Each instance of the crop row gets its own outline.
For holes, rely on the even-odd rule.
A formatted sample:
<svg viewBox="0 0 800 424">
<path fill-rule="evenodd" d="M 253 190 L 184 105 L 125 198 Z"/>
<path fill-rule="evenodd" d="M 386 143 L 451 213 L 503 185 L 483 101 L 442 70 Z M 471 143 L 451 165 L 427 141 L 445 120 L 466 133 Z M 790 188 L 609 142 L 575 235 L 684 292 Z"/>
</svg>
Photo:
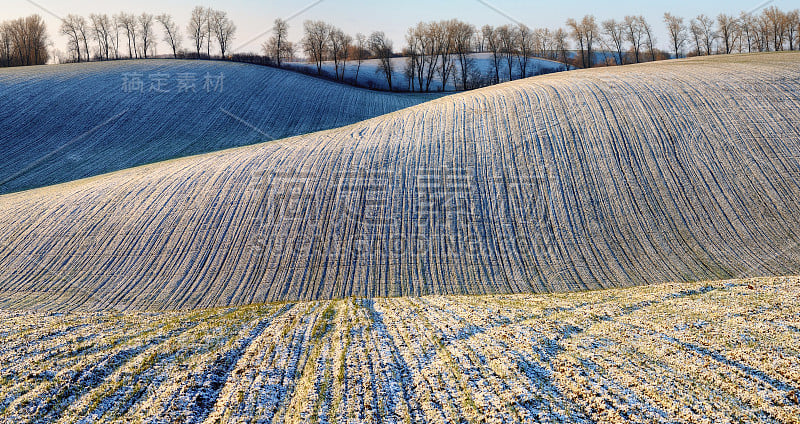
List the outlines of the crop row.
<svg viewBox="0 0 800 424">
<path fill-rule="evenodd" d="M 565 294 L 358 299 L 281 304 L 185 312 L 49 314 L 3 311 L 0 327 L 0 419 L 12 422 L 366 422 L 670 422 L 737 422 L 800 423 L 800 278 L 766 278 L 705 283 L 677 284 Z"/>
<path fill-rule="evenodd" d="M 148 310 L 198 308 L 269 302 L 356 297 L 547 292 L 664 282 L 798 274 L 800 263 L 800 54 L 778 54 L 699 59 L 563 73 L 525 80 L 443 98 L 355 125 L 292 139 L 144 166 L 88 180 L 0 197 L 0 304 L 13 307 L 36 306 L 59 310 L 89 307 Z"/>
<path fill-rule="evenodd" d="M 235 63 L 161 60 L 71 64 L 49 67 L 6 69 L 0 70 L 0 193 L 8 193 L 61 183 L 155 162 L 242 146 L 344 126 L 421 103 L 437 96 L 433 95 L 396 95 L 358 89 L 286 71 L 265 67 Z M 204 87 L 206 77 L 215 79 L 213 87 Z M 133 81 L 143 84 L 139 90 L 130 87 Z"/>
</svg>

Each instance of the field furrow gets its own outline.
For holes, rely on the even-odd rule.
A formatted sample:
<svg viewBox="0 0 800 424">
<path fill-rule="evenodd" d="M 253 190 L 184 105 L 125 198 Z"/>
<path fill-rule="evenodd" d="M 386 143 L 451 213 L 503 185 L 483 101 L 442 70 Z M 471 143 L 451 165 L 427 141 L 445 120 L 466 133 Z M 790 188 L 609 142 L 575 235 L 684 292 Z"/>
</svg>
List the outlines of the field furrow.
<svg viewBox="0 0 800 424">
<path fill-rule="evenodd" d="M 623 422 L 654 423 L 738 422 L 797 423 L 800 415 L 800 278 L 784 277 L 692 283 L 657 284 L 645 287 L 549 295 L 443 296 L 385 299 L 356 299 L 177 312 L 116 314 L 103 312 L 58 314 L 1 311 L 0 337 L 15 334 L 29 343 L 3 343 L 0 353 L 0 420 L 12 422 L 244 422 L 415 422 L 436 423 L 459 422 Z"/>
<path fill-rule="evenodd" d="M 67 184 L 0 196 L 0 305 L 12 308 L 154 310 L 238 306 L 261 302 L 335 299 L 356 297 L 549 292 L 631 286 L 657 282 L 790 275 L 800 272 L 800 86 L 800 54 L 789 53 L 725 56 L 570 72 L 533 78 L 450 96 L 346 127 L 263 144 L 143 166 Z M 460 384 L 446 379 L 436 384 Z"/>
</svg>

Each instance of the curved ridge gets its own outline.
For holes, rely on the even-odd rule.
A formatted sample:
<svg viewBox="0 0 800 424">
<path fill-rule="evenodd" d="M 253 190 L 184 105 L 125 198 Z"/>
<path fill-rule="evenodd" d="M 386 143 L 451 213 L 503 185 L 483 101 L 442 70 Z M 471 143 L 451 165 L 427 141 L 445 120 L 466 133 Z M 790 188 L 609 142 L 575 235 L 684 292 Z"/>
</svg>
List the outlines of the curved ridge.
<svg viewBox="0 0 800 424">
<path fill-rule="evenodd" d="M 222 61 L 134 60 L 4 69 L 0 71 L 0 194 L 46 186 L 156 162 L 344 126 L 430 100 L 439 95 L 405 94 L 373 92 L 274 68 Z"/>
<path fill-rule="evenodd" d="M 800 53 L 705 58 L 583 71 L 534 78 L 444 98 L 347 127 L 274 142 L 149 165 L 76 182 L 0 197 L 0 290 L 5 306 L 63 308 L 176 309 L 284 300 L 408 295 L 562 291 L 674 281 L 797 274 L 800 264 Z"/>
</svg>

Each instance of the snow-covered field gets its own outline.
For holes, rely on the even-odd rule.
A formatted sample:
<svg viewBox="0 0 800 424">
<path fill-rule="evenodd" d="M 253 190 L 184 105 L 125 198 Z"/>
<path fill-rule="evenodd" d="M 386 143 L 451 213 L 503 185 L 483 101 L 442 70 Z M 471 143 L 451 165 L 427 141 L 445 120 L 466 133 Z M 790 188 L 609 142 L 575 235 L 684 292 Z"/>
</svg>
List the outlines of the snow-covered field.
<svg viewBox="0 0 800 424">
<path fill-rule="evenodd" d="M 433 99 L 431 95 L 392 95 L 359 89 L 267 67 L 225 62 L 154 60 L 139 60 L 98 63 L 0 69 L 0 194 L 54 184 L 164 160 L 240 146 L 347 125 Z"/>
<path fill-rule="evenodd" d="M 380 62 L 376 59 L 363 61 L 359 69 L 356 61 L 348 61 L 345 66 L 345 80 L 352 83 L 357 82 L 359 86 L 383 90 L 389 90 L 388 83 L 385 76 L 380 70 Z M 539 58 L 530 58 L 526 72 L 530 76 L 563 71 L 565 67 L 561 63 Z M 392 58 L 392 65 L 394 70 L 392 85 L 395 90 L 411 91 L 409 85 L 409 79 L 405 73 L 407 58 Z M 494 71 L 493 62 L 493 57 L 491 53 L 476 53 L 469 56 L 475 67 L 484 76 L 491 80 Z M 286 65 L 293 68 L 304 69 L 315 74 L 317 70 L 315 63 L 293 62 Z M 509 77 L 508 67 L 505 58 L 501 58 L 501 66 L 500 75 L 501 81 L 508 81 Z M 334 63 L 330 61 L 323 64 L 323 71 L 330 79 L 335 77 Z M 431 91 L 442 91 L 441 77 L 437 74 L 430 86 Z M 456 87 L 453 75 L 450 75 L 443 91 L 455 91 Z M 519 79 L 520 71 L 518 59 L 513 59 L 512 72 L 514 79 Z M 457 64 L 453 72 L 459 71 Z M 356 81 L 356 72 L 358 68 L 358 78 Z"/>
<path fill-rule="evenodd" d="M 0 311 L 0 418 L 6 422 L 204 422 L 451 423 L 455 422 L 682 423 L 797 423 L 800 416 L 800 278 L 768 278 L 665 285 L 568 294 L 344 300 L 163 313 L 86 313 L 52 314 Z"/>
<path fill-rule="evenodd" d="M 350 126 L 294 138 L 144 166 L 67 184 L 0 196 L 0 305 L 31 306 L 60 310 L 81 308 L 164 309 L 241 305 L 268 301 L 383 296 L 562 291 L 652 283 L 800 273 L 800 53 L 703 58 L 554 74 L 447 97 Z"/>
</svg>

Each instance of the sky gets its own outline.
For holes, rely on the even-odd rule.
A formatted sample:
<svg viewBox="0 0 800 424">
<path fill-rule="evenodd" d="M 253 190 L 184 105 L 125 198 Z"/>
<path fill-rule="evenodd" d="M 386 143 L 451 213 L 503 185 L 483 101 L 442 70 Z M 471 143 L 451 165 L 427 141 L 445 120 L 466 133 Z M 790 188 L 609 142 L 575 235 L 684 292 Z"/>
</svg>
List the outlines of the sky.
<svg viewBox="0 0 800 424">
<path fill-rule="evenodd" d="M 702 14 L 715 16 L 721 13 L 736 14 L 762 7 L 767 3 L 785 10 L 797 8 L 796 0 L 707 0 L 703 1 L 679 0 L 661 3 L 638 0 L 623 0 L 611 2 L 583 0 L 530 1 L 518 0 L 405 0 L 383 1 L 361 0 L 232 0 L 222 1 L 172 0 L 103 1 L 77 0 L 2 0 L 4 5 L 0 9 L 0 21 L 39 13 L 45 20 L 54 49 L 66 51 L 66 37 L 59 35 L 59 18 L 71 13 L 87 16 L 91 13 L 117 13 L 122 11 L 139 14 L 143 12 L 171 14 L 181 26 L 184 33 L 192 8 L 197 5 L 209 6 L 227 12 L 237 26 L 237 33 L 232 44 L 235 52 L 260 52 L 260 45 L 270 37 L 267 32 L 276 18 L 290 18 L 290 40 L 295 41 L 301 39 L 303 21 L 322 19 L 339 27 L 351 34 L 383 30 L 394 42 L 396 50 L 401 50 L 407 28 L 421 21 L 457 18 L 474 24 L 479 27 L 485 24 L 500 25 L 516 20 L 534 28 L 544 27 L 555 28 L 562 26 L 568 18 L 579 18 L 586 14 L 593 14 L 600 21 L 611 18 L 620 19 L 629 14 L 642 15 L 655 27 L 658 46 L 667 49 L 668 37 L 662 21 L 663 12 L 669 12 L 686 18 Z M 168 46 L 162 42 L 158 45 L 158 53 L 168 53 Z M 184 36 L 184 48 L 191 44 Z"/>
</svg>

